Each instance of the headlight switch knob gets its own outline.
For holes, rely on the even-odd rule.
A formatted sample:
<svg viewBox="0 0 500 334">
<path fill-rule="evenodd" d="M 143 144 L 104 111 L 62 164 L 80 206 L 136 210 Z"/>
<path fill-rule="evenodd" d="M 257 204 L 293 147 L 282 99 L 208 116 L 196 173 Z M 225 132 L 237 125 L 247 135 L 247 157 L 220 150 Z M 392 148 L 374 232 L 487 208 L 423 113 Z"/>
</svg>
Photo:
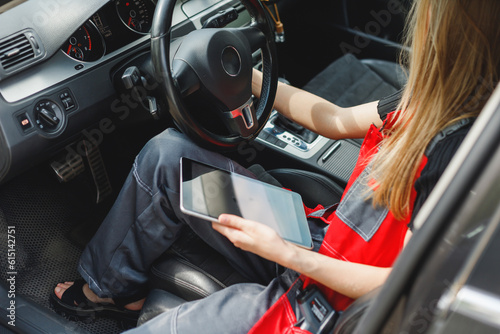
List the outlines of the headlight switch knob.
<svg viewBox="0 0 500 334">
<path fill-rule="evenodd" d="M 64 115 L 60 107 L 54 102 L 50 100 L 42 100 L 35 106 L 34 110 L 35 118 L 35 122 L 39 129 L 49 133 L 58 131 L 61 125 Z"/>
</svg>

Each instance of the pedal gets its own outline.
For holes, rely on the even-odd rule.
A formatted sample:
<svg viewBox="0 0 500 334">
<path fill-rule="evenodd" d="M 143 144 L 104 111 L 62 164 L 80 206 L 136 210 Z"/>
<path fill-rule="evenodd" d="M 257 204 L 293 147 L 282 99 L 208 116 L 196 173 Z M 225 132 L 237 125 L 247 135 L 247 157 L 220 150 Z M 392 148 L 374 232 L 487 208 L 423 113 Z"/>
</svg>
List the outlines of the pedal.
<svg viewBox="0 0 500 334">
<path fill-rule="evenodd" d="M 97 195 L 96 202 L 100 203 L 107 197 L 112 193 L 112 189 L 107 172 L 99 148 L 88 141 L 84 140 L 83 142 L 84 144 L 87 161 L 89 165 L 97 191 Z"/>
<path fill-rule="evenodd" d="M 53 161 L 50 165 L 56 174 L 57 177 L 60 182 L 68 182 L 85 171 L 84 163 L 82 157 L 76 154 L 69 157 L 67 157 L 63 160 L 59 160 Z"/>
</svg>

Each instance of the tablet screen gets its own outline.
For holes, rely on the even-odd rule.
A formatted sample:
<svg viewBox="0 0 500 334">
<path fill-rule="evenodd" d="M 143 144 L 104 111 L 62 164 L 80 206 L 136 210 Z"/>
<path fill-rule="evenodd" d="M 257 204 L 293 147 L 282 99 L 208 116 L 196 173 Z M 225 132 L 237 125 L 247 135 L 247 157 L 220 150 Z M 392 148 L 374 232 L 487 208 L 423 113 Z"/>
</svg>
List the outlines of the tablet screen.
<svg viewBox="0 0 500 334">
<path fill-rule="evenodd" d="M 181 209 L 184 213 L 196 216 L 203 219 L 217 221 L 219 215 L 223 213 L 238 215 L 244 218 L 263 223 L 275 229 L 282 238 L 306 248 L 312 248 L 312 242 L 301 198 L 299 194 L 256 180 L 182 157 L 181 162 Z"/>
</svg>

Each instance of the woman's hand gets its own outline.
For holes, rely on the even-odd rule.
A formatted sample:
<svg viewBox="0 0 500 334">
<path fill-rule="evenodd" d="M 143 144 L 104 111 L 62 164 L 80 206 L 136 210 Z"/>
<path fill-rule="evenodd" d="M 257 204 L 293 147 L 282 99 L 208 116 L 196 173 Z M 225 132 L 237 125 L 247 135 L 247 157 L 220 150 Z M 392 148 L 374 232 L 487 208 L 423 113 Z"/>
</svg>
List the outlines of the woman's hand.
<svg viewBox="0 0 500 334">
<path fill-rule="evenodd" d="M 357 106 L 347 108 L 343 108 L 332 103 L 318 96 L 292 86 L 279 82 L 274 105 L 275 109 L 285 116 L 310 130 L 330 139 L 357 138 L 364 138 L 372 123 L 379 127 L 383 124 L 379 116 L 377 107 L 378 103 L 377 101 Z M 252 79 L 252 93 L 259 98 L 262 86 L 262 73 L 254 68 Z"/>
<path fill-rule="evenodd" d="M 235 215 L 223 214 L 219 216 L 219 223 L 211 223 L 214 229 L 225 236 L 237 247 L 258 255 L 273 262 L 282 263 L 284 258 L 293 251 L 294 245 L 287 242 L 280 237 L 275 230 L 263 224 L 257 222 L 244 219 Z"/>
<path fill-rule="evenodd" d="M 212 223 L 213 228 L 228 238 L 235 246 L 258 255 L 269 260 L 308 276 L 330 288 L 352 298 L 358 298 L 380 285 L 385 281 L 392 268 L 382 268 L 344 261 L 333 258 L 301 248 L 284 240 L 271 228 L 260 223 L 244 219 L 237 216 L 224 214 L 219 217 L 219 223 Z"/>
</svg>

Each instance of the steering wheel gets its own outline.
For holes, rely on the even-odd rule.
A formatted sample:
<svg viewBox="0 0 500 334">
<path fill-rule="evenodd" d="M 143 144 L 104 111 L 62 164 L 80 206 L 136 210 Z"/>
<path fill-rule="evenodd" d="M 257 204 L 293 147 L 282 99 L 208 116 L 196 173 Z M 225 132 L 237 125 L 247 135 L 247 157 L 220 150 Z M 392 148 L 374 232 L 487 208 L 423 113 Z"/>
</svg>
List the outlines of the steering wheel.
<svg viewBox="0 0 500 334">
<path fill-rule="evenodd" d="M 183 37 L 172 40 L 172 20 L 176 0 L 158 0 L 154 16 L 151 33 L 151 52 L 156 78 L 160 84 L 160 91 L 166 98 L 169 111 L 177 125 L 183 132 L 200 145 L 211 148 L 235 148 L 241 143 L 255 138 L 262 129 L 270 116 L 276 93 L 278 76 L 274 30 L 270 24 L 262 4 L 257 0 L 240 0 L 253 19 L 251 25 L 239 28 L 211 28 L 195 30 Z M 263 65 L 263 80 L 260 101 L 254 107 L 251 84 L 253 66 L 251 54 L 261 49 Z M 197 109 L 187 103 L 190 97 L 196 100 Z"/>
</svg>

